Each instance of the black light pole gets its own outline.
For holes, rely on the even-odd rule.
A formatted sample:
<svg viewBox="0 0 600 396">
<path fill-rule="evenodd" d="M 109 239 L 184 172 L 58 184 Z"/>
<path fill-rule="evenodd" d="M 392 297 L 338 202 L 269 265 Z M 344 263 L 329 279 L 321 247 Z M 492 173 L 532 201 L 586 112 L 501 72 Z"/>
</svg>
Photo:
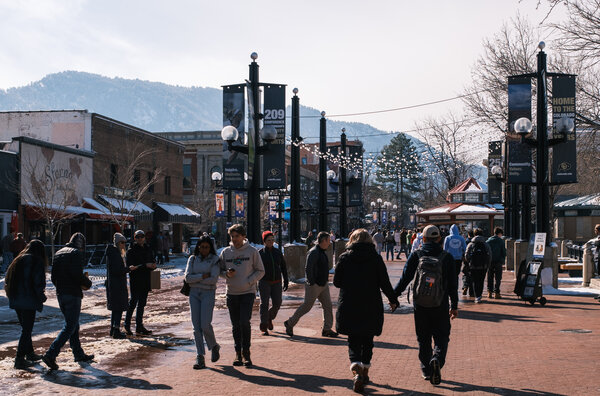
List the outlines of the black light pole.
<svg viewBox="0 0 600 396">
<path fill-rule="evenodd" d="M 320 132 L 319 149 L 321 153 L 319 161 L 319 231 L 327 231 L 327 179 L 326 175 L 327 169 L 325 155 L 327 148 L 326 126 L 325 111 L 321 111 L 320 128 Z"/>
<path fill-rule="evenodd" d="M 531 186 L 523 184 L 521 187 L 521 215 L 520 219 L 521 225 L 521 230 L 520 239 L 525 241 L 529 240 L 531 218 L 531 207 L 530 203 L 531 195 Z"/>
<path fill-rule="evenodd" d="M 345 128 L 342 128 L 341 141 L 341 154 L 343 161 L 342 165 L 340 168 L 341 191 L 340 218 L 340 235 L 344 238 L 348 237 L 347 236 L 347 191 L 346 168 L 347 164 L 346 149 L 346 139 Z"/>
<path fill-rule="evenodd" d="M 536 218 L 537 228 L 536 232 L 548 233 L 550 229 L 548 174 L 548 152 L 547 129 L 547 111 L 546 68 L 546 55 L 543 50 L 544 46 L 540 44 L 540 51 L 537 57 L 538 66 L 537 79 L 537 153 L 536 186 L 537 195 L 536 200 Z M 549 243 L 548 235 L 546 239 Z"/>
<path fill-rule="evenodd" d="M 282 233 L 283 211 L 283 196 L 282 191 L 279 191 L 278 198 L 277 208 L 278 216 L 278 244 L 280 249 L 282 249 Z"/>
<path fill-rule="evenodd" d="M 292 104 L 291 143 L 291 167 L 290 216 L 290 241 L 300 241 L 300 160 L 299 143 L 302 140 L 299 133 L 299 99 L 297 95 L 299 89 L 295 88 L 293 90 L 294 95 L 292 99 Z"/>
</svg>

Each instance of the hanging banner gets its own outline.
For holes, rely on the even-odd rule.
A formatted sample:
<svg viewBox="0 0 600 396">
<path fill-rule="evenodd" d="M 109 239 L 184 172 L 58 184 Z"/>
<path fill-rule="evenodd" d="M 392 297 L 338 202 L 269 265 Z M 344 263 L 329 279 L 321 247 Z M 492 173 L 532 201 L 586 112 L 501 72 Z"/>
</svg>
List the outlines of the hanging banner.
<svg viewBox="0 0 600 396">
<path fill-rule="evenodd" d="M 550 183 L 557 184 L 577 183 L 577 157 L 575 123 L 576 101 L 575 76 L 571 75 L 563 75 L 552 77 L 552 105 L 553 123 L 552 132 L 554 138 L 560 138 L 566 134 L 566 141 L 562 143 L 557 144 L 552 147 Z M 566 132 L 571 126 L 573 131 Z"/>
<path fill-rule="evenodd" d="M 508 121 L 509 133 L 507 137 L 508 140 L 507 183 L 512 184 L 529 184 L 533 182 L 532 152 L 528 145 L 519 143 L 519 137 L 515 132 L 514 127 L 515 121 L 520 118 L 525 117 L 531 120 L 531 78 L 527 77 L 509 77 L 508 82 Z"/>
<path fill-rule="evenodd" d="M 382 210 L 381 220 L 382 225 L 386 225 L 387 221 L 387 212 L 386 210 Z"/>
<path fill-rule="evenodd" d="M 492 173 L 492 168 L 496 166 L 500 167 L 504 173 L 502 158 L 502 141 L 493 141 L 488 143 L 488 202 L 491 204 L 502 203 L 502 182 L 497 176 Z"/>
<path fill-rule="evenodd" d="M 225 204 L 224 193 L 220 192 L 219 193 L 215 193 L 215 216 L 218 217 L 224 217 L 225 215 Z"/>
<path fill-rule="evenodd" d="M 285 221 L 290 221 L 290 216 L 291 202 L 291 198 L 287 197 L 286 197 L 283 202 L 284 208 L 284 213 L 283 217 Z"/>
<path fill-rule="evenodd" d="M 248 152 L 247 161 L 248 159 L 247 173 L 248 177 L 246 178 L 249 184 L 254 175 L 254 165 L 256 145 L 255 146 L 256 140 L 255 136 L 258 132 L 255 128 L 254 117 L 255 119 L 255 109 L 260 110 L 260 103 L 254 103 L 254 98 L 253 91 L 250 84 L 247 80 L 246 84 L 248 107 L 248 138 L 247 142 L 248 148 Z M 260 90 L 258 94 L 260 96 Z"/>
<path fill-rule="evenodd" d="M 245 213 L 244 194 L 242 193 L 236 192 L 235 195 L 235 217 L 245 217 Z"/>
<path fill-rule="evenodd" d="M 276 196 L 269 196 L 268 205 L 268 219 L 271 220 L 276 220 L 278 217 L 277 205 L 278 203 L 278 197 Z"/>
<path fill-rule="evenodd" d="M 268 150 L 263 153 L 261 157 L 263 174 L 261 184 L 261 189 L 282 189 L 286 187 L 285 172 L 285 117 L 286 113 L 285 108 L 285 85 L 273 85 L 264 85 L 264 110 L 263 127 L 272 126 L 277 130 L 277 137 L 269 146 Z"/>
<path fill-rule="evenodd" d="M 328 179 L 327 186 L 327 206 L 333 207 L 340 206 L 339 195 L 339 167 L 337 163 L 326 161 L 327 171 L 331 170 L 335 172 L 336 177 L 333 181 Z M 337 156 L 340 150 L 340 146 L 327 146 L 327 152 L 333 157 Z"/>
<path fill-rule="evenodd" d="M 232 144 L 235 146 L 244 146 L 245 128 L 245 116 L 244 85 L 232 85 L 230 86 L 223 86 L 223 127 L 231 125 L 235 127 L 239 133 L 238 139 Z M 246 187 L 246 183 L 244 175 L 247 171 L 247 162 L 248 156 L 239 152 L 229 151 L 227 142 L 223 142 L 223 167 L 222 184 L 224 188 L 237 188 L 241 189 Z"/>
<path fill-rule="evenodd" d="M 363 153 L 363 148 L 362 143 L 358 145 L 346 145 L 350 164 L 356 164 L 359 170 L 350 169 L 346 172 L 347 176 L 348 190 L 348 206 L 363 206 L 362 197 L 362 175 Z"/>
<path fill-rule="evenodd" d="M 373 220 L 373 223 L 377 223 L 378 221 L 378 212 L 376 211 L 374 211 L 372 216 Z"/>
</svg>

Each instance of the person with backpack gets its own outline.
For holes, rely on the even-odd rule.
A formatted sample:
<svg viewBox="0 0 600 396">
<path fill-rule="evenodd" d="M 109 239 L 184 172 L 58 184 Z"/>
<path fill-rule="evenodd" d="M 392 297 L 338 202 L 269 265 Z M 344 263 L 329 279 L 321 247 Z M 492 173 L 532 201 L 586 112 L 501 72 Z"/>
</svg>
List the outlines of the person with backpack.
<svg viewBox="0 0 600 396">
<path fill-rule="evenodd" d="M 441 237 L 439 229 L 433 225 L 428 225 L 423 231 L 423 243 L 420 249 L 413 251 L 409 257 L 404 268 L 403 273 L 394 291 L 398 297 L 412 281 L 411 291 L 414 309 L 415 329 L 419 346 L 419 358 L 423 378 L 430 381 L 434 386 L 441 383 L 441 369 L 445 363 L 451 327 L 450 320 L 456 318 L 458 314 L 458 297 L 454 261 L 451 255 L 444 251 L 440 245 Z M 432 337 L 435 346 L 432 350 Z"/>
<path fill-rule="evenodd" d="M 488 298 L 492 298 L 492 296 L 496 299 L 501 299 L 500 289 L 500 285 L 502 278 L 502 272 L 506 254 L 505 242 L 503 238 L 503 229 L 497 226 L 494 231 L 495 235 L 489 238 L 486 242 L 489 246 L 491 250 L 491 265 L 488 271 L 487 278 Z"/>
<path fill-rule="evenodd" d="M 480 303 L 482 299 L 483 286 L 486 273 L 490 265 L 492 255 L 490 247 L 486 242 L 486 240 L 481 229 L 477 228 L 473 231 L 474 236 L 470 243 L 468 244 L 465 255 L 466 266 L 468 267 L 474 291 L 475 303 Z"/>
<path fill-rule="evenodd" d="M 458 284 L 458 278 L 460 273 L 465 251 L 467 246 L 464 238 L 460 235 L 460 231 L 457 225 L 453 224 L 450 229 L 450 233 L 444 240 L 444 250 L 452 255 L 454 260 L 455 266 L 455 271 L 457 279 L 457 286 Z"/>
<path fill-rule="evenodd" d="M 385 238 L 386 252 L 386 260 L 390 260 L 390 254 L 391 256 L 391 261 L 395 260 L 394 259 L 394 247 L 396 244 L 393 231 L 389 230 L 391 231 L 388 231 Z"/>
</svg>

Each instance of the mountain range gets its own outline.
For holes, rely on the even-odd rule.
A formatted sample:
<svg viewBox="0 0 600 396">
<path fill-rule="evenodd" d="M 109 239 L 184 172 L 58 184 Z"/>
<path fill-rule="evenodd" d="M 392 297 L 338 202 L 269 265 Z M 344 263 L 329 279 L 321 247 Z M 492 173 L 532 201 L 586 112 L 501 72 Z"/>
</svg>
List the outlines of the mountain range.
<svg viewBox="0 0 600 396">
<path fill-rule="evenodd" d="M 64 110 L 83 109 L 104 115 L 151 132 L 164 132 L 210 130 L 220 130 L 222 126 L 222 89 L 206 87 L 189 87 L 175 86 L 157 82 L 144 81 L 137 79 L 111 78 L 84 72 L 66 71 L 48 75 L 40 80 L 21 87 L 0 90 L 0 111 Z M 388 143 L 393 135 L 365 123 L 338 121 L 327 119 L 327 133 L 329 142 L 339 140 L 341 129 L 345 128 L 349 139 L 361 138 L 367 152 L 378 152 Z M 316 142 L 319 135 L 319 125 L 320 111 L 310 107 L 300 106 L 300 134 L 309 142 Z M 291 110 L 288 105 L 286 127 L 289 134 Z"/>
</svg>

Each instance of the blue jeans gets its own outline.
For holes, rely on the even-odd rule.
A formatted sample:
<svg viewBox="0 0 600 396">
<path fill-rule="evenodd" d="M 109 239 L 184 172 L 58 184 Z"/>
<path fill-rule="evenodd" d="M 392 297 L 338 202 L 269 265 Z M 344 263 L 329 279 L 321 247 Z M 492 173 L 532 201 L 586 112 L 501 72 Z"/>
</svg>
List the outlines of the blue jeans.
<svg viewBox="0 0 600 396">
<path fill-rule="evenodd" d="M 248 294 L 236 295 L 227 295 L 227 306 L 229 310 L 230 319 L 232 324 L 232 329 L 235 351 L 238 352 L 244 350 L 249 351 L 251 342 L 251 330 L 250 321 L 252 314 L 252 310 L 255 297 L 255 293 L 246 293 Z"/>
<path fill-rule="evenodd" d="M 259 311 L 260 313 L 260 324 L 269 324 L 270 321 L 274 320 L 282 304 L 282 282 L 273 283 L 263 280 L 259 280 L 259 290 L 261 302 Z M 272 306 L 269 310 L 269 300 L 272 299 Z"/>
<path fill-rule="evenodd" d="M 391 254 L 391 259 L 393 262 L 394 256 L 394 245 L 390 244 L 386 244 L 386 260 L 390 260 L 389 257 Z"/>
<path fill-rule="evenodd" d="M 3 252 L 2 257 L 3 257 L 3 261 L 2 266 L 0 270 L 2 272 L 6 272 L 6 271 L 11 263 L 13 259 L 13 255 L 12 252 Z"/>
<path fill-rule="evenodd" d="M 198 355 L 205 355 L 204 339 L 210 351 L 217 344 L 212 324 L 213 313 L 215 301 L 215 290 L 207 290 L 191 287 L 189 298 L 191 317 L 194 330 L 194 335 L 195 343 Z"/>
<path fill-rule="evenodd" d="M 80 297 L 69 295 L 58 295 L 57 297 L 61 311 L 64 314 L 65 324 L 63 328 L 51 345 L 46 354 L 50 358 L 55 359 L 59 354 L 61 349 L 68 340 L 74 356 L 77 357 L 84 355 L 84 352 L 81 346 L 79 338 L 79 319 L 81 308 L 81 304 L 82 298 Z"/>
</svg>

